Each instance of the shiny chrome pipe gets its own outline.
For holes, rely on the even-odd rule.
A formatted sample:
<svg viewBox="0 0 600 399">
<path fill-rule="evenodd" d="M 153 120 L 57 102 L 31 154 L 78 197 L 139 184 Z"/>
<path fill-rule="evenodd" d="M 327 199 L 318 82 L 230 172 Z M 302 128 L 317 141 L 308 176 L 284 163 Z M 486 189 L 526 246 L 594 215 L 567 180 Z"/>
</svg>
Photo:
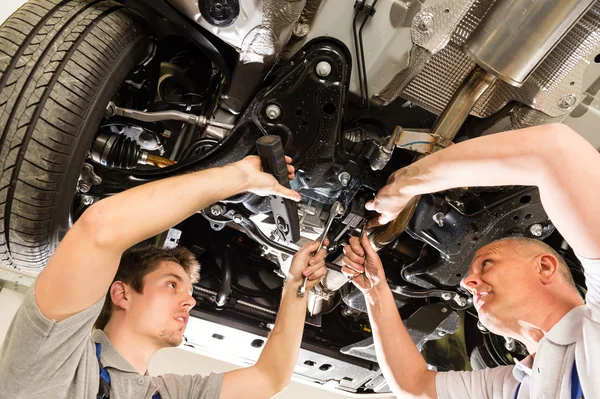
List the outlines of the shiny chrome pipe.
<svg viewBox="0 0 600 399">
<path fill-rule="evenodd" d="M 491 85 L 496 79 L 496 77 L 480 67 L 475 67 L 463 82 L 459 88 L 454 94 L 451 100 L 446 108 L 436 121 L 431 133 L 441 136 L 448 141 L 452 141 L 460 128 L 481 96 Z M 420 195 L 412 198 L 395 220 L 384 226 L 380 226 L 374 229 L 369 236 L 372 246 L 378 251 L 393 241 L 405 230 L 415 211 L 421 196 Z M 439 147 L 434 146 L 432 152 L 438 151 Z M 419 159 L 425 156 L 421 155 Z"/>
<path fill-rule="evenodd" d="M 570 29 L 588 10 L 594 4 L 595 0 L 556 0 L 550 1 L 528 0 L 497 0 L 470 37 L 464 50 L 477 64 L 504 81 L 519 88 L 530 74 L 543 60 Z"/>
</svg>

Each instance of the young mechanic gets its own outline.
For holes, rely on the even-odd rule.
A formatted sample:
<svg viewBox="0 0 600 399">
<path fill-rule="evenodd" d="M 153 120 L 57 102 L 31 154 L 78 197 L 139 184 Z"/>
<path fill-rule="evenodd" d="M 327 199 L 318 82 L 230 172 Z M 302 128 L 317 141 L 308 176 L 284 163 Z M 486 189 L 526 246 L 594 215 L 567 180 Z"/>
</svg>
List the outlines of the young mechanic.
<svg viewBox="0 0 600 399">
<path fill-rule="evenodd" d="M 307 299 L 295 295 L 304 275 L 309 277 L 308 289 L 314 286 L 325 274 L 325 248 L 315 255 L 319 242 L 308 243 L 294 256 L 288 278 L 283 289 L 281 305 L 274 327 L 256 364 L 250 367 L 204 377 L 197 375 L 164 375 L 151 378 L 146 372 L 151 358 L 161 348 L 177 346 L 181 344 L 189 313 L 194 304 L 192 284 L 197 280 L 199 266 L 191 252 L 182 248 L 172 250 L 152 248 L 125 251 L 133 245 L 167 230 L 201 209 L 230 196 L 247 191 L 264 196 L 273 194 L 296 200 L 300 199 L 299 194 L 278 184 L 274 177 L 262 171 L 259 157 L 251 156 L 230 165 L 149 183 L 105 199 L 91 206 L 71 228 L 25 298 L 10 327 L 0 355 L 0 398 L 65 398 L 74 399 L 108 397 L 112 399 L 139 398 L 155 399 L 220 398 L 270 398 L 289 385 L 301 343 Z M 295 177 L 290 157 L 286 157 L 289 179 Z M 94 322 L 100 328 L 91 333 Z"/>
<path fill-rule="evenodd" d="M 430 155 L 395 173 L 367 208 L 378 212 L 380 225 L 393 220 L 412 196 L 460 187 L 526 185 L 539 187 L 542 203 L 550 219 L 576 253 L 584 267 L 587 287 L 586 302 L 579 296 L 564 260 L 550 247 L 540 241 L 523 238 L 504 239 L 484 246 L 476 253 L 461 285 L 471 293 L 481 323 L 491 332 L 516 339 L 526 345 L 530 356 L 514 366 L 499 367 L 470 372 L 436 372 L 429 369 L 402 323 L 379 258 L 366 237 L 352 238 L 345 248 L 344 272 L 365 295 L 378 359 L 390 387 L 398 398 L 483 399 L 553 399 L 600 398 L 600 383 L 597 376 L 600 369 L 600 220 L 600 153 L 567 126 L 554 124 L 491 135 L 466 141 Z"/>
</svg>

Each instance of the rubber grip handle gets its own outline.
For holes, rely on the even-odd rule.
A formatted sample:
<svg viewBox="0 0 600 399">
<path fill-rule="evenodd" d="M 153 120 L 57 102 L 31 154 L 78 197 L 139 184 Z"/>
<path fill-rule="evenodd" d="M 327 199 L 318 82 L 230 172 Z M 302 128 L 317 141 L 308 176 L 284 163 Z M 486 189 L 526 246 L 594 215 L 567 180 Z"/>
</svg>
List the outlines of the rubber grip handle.
<svg viewBox="0 0 600 399">
<path fill-rule="evenodd" d="M 292 188 L 288 178 L 287 165 L 281 138 L 274 135 L 269 135 L 259 138 L 256 142 L 256 146 L 262 165 L 264 171 L 274 176 L 283 187 Z M 281 234 L 286 242 L 293 243 L 300 239 L 300 231 L 298 209 L 297 204 L 292 200 L 271 195 L 270 202 L 274 219 L 277 229 Z"/>
<path fill-rule="evenodd" d="M 285 155 L 281 139 L 279 136 L 273 135 L 268 135 L 260 138 L 256 141 L 256 145 L 260 159 L 261 157 L 262 166 L 264 171 L 274 176 L 280 184 L 290 189 L 290 184 L 288 178 L 287 164 L 285 159 Z"/>
</svg>

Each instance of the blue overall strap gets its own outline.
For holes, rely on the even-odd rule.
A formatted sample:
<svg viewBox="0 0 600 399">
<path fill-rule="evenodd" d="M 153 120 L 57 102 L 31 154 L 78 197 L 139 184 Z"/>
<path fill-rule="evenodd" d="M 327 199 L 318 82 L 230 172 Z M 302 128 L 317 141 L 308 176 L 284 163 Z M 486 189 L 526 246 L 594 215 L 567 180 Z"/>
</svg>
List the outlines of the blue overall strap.
<svg viewBox="0 0 600 399">
<path fill-rule="evenodd" d="M 110 376 L 102 365 L 100 361 L 101 345 L 100 343 L 95 343 L 96 351 L 96 356 L 99 363 L 100 373 L 100 386 L 98 396 L 99 399 L 109 398 L 109 391 L 105 388 L 110 388 Z M 152 399 L 162 399 L 159 391 L 152 396 Z"/>
<path fill-rule="evenodd" d="M 100 376 L 106 383 L 110 384 L 110 377 L 109 375 L 100 362 L 101 344 L 99 343 L 95 343 L 96 349 L 96 356 L 98 360 L 100 368 Z"/>
<path fill-rule="evenodd" d="M 574 399 L 583 399 L 583 395 L 582 388 L 579 378 L 577 370 L 576 363 L 574 363 L 573 366 L 571 379 L 572 383 L 571 388 L 571 397 Z"/>
<path fill-rule="evenodd" d="M 100 360 L 101 347 L 101 343 L 95 343 L 96 353 L 97 361 L 98 359 L 100 377 L 99 380 L 99 386 L 97 396 L 98 399 L 110 399 L 110 376 L 104 368 Z"/>
<path fill-rule="evenodd" d="M 571 379 L 572 384 L 571 387 L 571 399 L 584 399 L 582 389 L 578 375 L 578 374 L 575 362 L 573 365 Z M 517 399 L 521 386 L 521 382 L 517 387 L 517 389 L 514 398 Z"/>
</svg>

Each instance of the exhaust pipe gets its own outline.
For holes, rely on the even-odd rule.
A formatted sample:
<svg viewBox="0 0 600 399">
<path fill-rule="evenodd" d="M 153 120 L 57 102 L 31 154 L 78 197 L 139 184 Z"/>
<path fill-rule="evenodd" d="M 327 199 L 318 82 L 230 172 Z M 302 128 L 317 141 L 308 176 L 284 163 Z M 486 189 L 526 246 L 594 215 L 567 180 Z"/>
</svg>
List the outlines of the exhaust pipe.
<svg viewBox="0 0 600 399">
<path fill-rule="evenodd" d="M 438 118 L 433 128 L 431 133 L 441 136 L 448 141 L 452 141 L 460 128 L 479 99 L 482 95 L 491 85 L 496 80 L 495 76 L 476 66 L 463 82 L 452 98 L 450 102 L 444 111 Z M 402 211 L 395 220 L 386 225 L 374 229 L 369 237 L 372 245 L 376 251 L 378 251 L 393 241 L 405 230 L 415 211 L 421 196 L 415 196 L 410 200 Z M 432 152 L 434 152 L 440 148 L 434 146 Z M 421 155 L 419 159 L 426 155 Z"/>
<path fill-rule="evenodd" d="M 467 54 L 479 65 L 502 80 L 516 87 L 520 87 L 531 73 L 538 66 L 570 29 L 594 4 L 595 0 L 560 0 L 556 1 L 516 0 L 497 0 L 470 37 L 464 49 Z"/>
<path fill-rule="evenodd" d="M 594 0 L 570 0 L 548 1 L 524 0 L 497 0 L 473 33 L 464 49 L 478 64 L 463 82 L 444 111 L 437 120 L 431 132 L 447 139 L 452 140 L 481 96 L 497 78 L 519 88 L 531 73 L 569 30 L 594 4 Z M 394 241 L 406 228 L 416 209 L 421 196 L 413 197 L 395 220 L 386 225 L 375 228 L 368 237 L 377 251 Z"/>
</svg>

